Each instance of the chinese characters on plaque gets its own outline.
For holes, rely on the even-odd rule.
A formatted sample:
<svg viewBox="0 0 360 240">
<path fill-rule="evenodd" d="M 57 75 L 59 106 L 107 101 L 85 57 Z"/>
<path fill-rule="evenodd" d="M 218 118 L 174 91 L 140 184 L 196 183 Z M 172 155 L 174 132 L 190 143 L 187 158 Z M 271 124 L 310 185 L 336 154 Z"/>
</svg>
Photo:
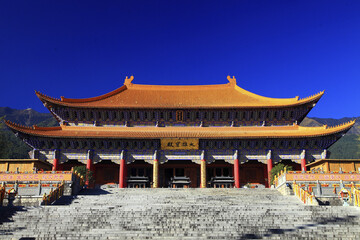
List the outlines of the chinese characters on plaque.
<svg viewBox="0 0 360 240">
<path fill-rule="evenodd" d="M 176 139 L 161 139 L 161 149 L 166 150 L 195 150 L 199 149 L 199 139 L 180 139 L 174 138 Z"/>
</svg>

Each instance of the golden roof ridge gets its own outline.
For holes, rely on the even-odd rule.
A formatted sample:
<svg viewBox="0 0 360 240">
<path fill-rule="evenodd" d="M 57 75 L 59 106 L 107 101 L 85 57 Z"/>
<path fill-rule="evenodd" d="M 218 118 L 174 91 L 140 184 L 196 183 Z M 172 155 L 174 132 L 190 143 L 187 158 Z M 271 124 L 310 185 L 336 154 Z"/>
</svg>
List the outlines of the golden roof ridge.
<svg viewBox="0 0 360 240">
<path fill-rule="evenodd" d="M 313 98 L 319 97 L 323 95 L 325 91 L 324 89 L 323 91 L 321 91 L 315 94 L 313 94 L 309 96 L 302 98 L 297 99 L 300 101 L 302 101 L 307 100 Z"/>
<path fill-rule="evenodd" d="M 344 126 L 351 126 L 349 125 L 353 126 L 355 124 L 356 120 L 357 119 L 352 119 L 354 120 L 351 120 L 347 122 L 346 122 L 336 125 L 328 127 L 327 125 L 324 126 L 327 126 L 326 129 L 340 128 Z"/>
<path fill-rule="evenodd" d="M 5 124 L 9 127 L 13 126 L 15 128 L 19 128 L 32 130 L 34 128 L 32 127 L 31 127 L 19 124 L 18 123 L 12 122 L 9 120 L 4 120 Z"/>
<path fill-rule="evenodd" d="M 328 128 L 323 126 L 317 127 L 305 127 L 297 125 L 279 126 L 255 127 L 208 127 L 204 128 L 184 127 L 163 128 L 149 127 L 87 127 L 69 126 L 47 127 L 27 127 L 12 123 L 8 121 L 6 125 L 16 131 L 36 136 L 55 138 L 137 138 L 158 138 L 181 137 L 219 139 L 234 139 L 238 138 L 242 139 L 255 138 L 288 138 L 311 137 L 325 136 L 339 133 L 340 132 L 346 133 L 353 125 L 355 121 L 350 122 L 342 125 Z"/>
<path fill-rule="evenodd" d="M 4 120 L 5 124 L 9 127 L 11 128 L 11 126 L 17 129 L 21 129 L 36 130 L 45 131 L 60 130 L 61 128 L 60 126 L 50 127 L 44 127 L 35 125 L 31 126 L 27 126 L 16 123 L 9 120 Z"/>
<path fill-rule="evenodd" d="M 39 91 L 35 90 L 36 95 L 39 97 L 39 96 L 53 100 L 58 101 L 62 101 L 60 99 L 53 97 L 47 95 L 42 93 Z"/>
<path fill-rule="evenodd" d="M 228 83 L 224 84 L 204 85 L 152 85 L 132 84 L 134 76 L 125 77 L 124 85 L 108 93 L 94 97 L 77 99 L 73 98 L 66 98 L 62 96 L 60 99 L 50 97 L 35 90 L 37 95 L 43 102 L 48 101 L 53 103 L 70 107 L 99 108 L 174 108 L 178 109 L 185 108 L 239 108 L 282 107 L 299 105 L 317 101 L 324 94 L 324 90 L 318 93 L 301 99 L 297 96 L 293 98 L 273 98 L 260 95 L 244 89 L 237 85 L 235 76 L 231 77 L 227 76 Z M 165 91 L 162 93 L 159 91 Z"/>
</svg>

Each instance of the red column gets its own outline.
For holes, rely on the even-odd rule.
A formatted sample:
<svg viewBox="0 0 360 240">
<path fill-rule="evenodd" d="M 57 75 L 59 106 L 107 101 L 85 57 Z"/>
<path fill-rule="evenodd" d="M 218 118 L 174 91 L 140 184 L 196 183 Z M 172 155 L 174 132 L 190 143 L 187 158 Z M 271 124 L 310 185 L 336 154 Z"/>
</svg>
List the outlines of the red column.
<svg viewBox="0 0 360 240">
<path fill-rule="evenodd" d="M 273 167 L 272 159 L 268 159 L 267 162 L 268 179 L 268 183 L 270 187 L 271 185 L 271 173 L 270 173 Z"/>
<path fill-rule="evenodd" d="M 239 160 L 237 159 L 234 160 L 234 166 L 233 164 L 234 170 L 234 180 L 235 188 L 240 188 L 240 183 L 239 168 Z"/>
<path fill-rule="evenodd" d="M 58 171 L 59 169 L 59 161 L 56 157 L 54 160 L 53 158 L 53 164 L 52 171 Z"/>
<path fill-rule="evenodd" d="M 126 186 L 126 163 L 124 159 L 121 159 L 120 161 L 119 178 L 119 188 L 125 188 Z"/>
<path fill-rule="evenodd" d="M 301 159 L 301 170 L 303 171 L 307 171 L 306 166 L 306 159 Z"/>
<path fill-rule="evenodd" d="M 125 161 L 124 168 L 124 188 L 127 188 L 127 180 L 126 182 L 128 172 L 128 168 L 126 163 Z"/>
<path fill-rule="evenodd" d="M 90 171 L 92 171 L 92 170 L 93 166 L 92 168 L 93 164 L 91 159 L 88 159 L 87 162 L 86 169 Z M 87 178 L 86 182 L 86 186 L 87 184 L 89 187 L 89 182 Z"/>
<path fill-rule="evenodd" d="M 92 169 L 93 163 L 92 165 L 92 161 L 93 160 L 89 159 L 88 158 L 86 168 L 91 171 Z"/>
</svg>

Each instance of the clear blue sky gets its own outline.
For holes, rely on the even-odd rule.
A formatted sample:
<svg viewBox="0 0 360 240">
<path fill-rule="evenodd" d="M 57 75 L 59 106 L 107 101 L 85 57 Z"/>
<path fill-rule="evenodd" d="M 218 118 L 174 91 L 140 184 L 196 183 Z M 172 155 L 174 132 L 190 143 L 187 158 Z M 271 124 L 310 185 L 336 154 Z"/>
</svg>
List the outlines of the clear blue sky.
<svg viewBox="0 0 360 240">
<path fill-rule="evenodd" d="M 43 112 L 47 111 L 35 95 L 34 89 L 54 97 L 63 96 L 73 98 L 91 97 L 106 93 L 121 86 L 126 76 L 135 75 L 134 83 L 149 84 L 212 84 L 227 83 L 226 75 L 236 76 L 238 85 L 249 91 L 269 97 L 305 97 L 325 89 L 325 94 L 316 107 L 310 112 L 309 116 L 338 118 L 360 116 L 360 1 L 275 1 L 209 1 L 149 1 L 0 1 L 0 74 L 1 84 L 0 105 L 19 109 L 30 108 Z"/>
</svg>

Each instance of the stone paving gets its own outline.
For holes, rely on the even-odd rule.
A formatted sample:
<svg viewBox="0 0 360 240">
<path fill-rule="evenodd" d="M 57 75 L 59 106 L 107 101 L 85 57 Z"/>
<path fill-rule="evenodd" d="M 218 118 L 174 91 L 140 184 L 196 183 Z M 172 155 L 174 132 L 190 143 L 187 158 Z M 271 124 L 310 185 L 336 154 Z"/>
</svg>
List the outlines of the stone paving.
<svg viewBox="0 0 360 240">
<path fill-rule="evenodd" d="M 68 205 L 27 208 L 23 211 L 16 212 L 0 225 L 0 239 L 360 239 L 360 210 L 354 207 L 330 206 L 304 206 L 295 196 L 283 196 L 275 190 L 267 189 L 127 189 L 106 188 L 85 191 L 83 195 L 79 195 Z"/>
</svg>

